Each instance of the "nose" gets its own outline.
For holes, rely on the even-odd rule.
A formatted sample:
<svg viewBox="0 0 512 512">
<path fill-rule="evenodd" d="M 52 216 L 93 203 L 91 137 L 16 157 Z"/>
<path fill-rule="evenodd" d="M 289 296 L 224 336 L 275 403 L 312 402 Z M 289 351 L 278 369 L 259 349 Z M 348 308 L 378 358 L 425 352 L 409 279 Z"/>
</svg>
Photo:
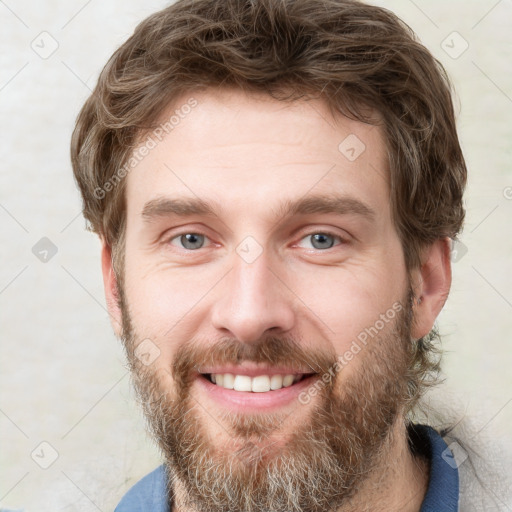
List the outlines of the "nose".
<svg viewBox="0 0 512 512">
<path fill-rule="evenodd" d="M 226 334 L 236 337 L 240 342 L 249 343 L 260 340 L 267 332 L 273 329 L 278 332 L 285 332 L 291 330 L 295 321 L 295 314 L 292 301 L 293 295 L 284 283 L 284 276 L 279 274 L 278 268 L 271 268 L 264 252 L 254 261 L 250 263 L 235 255 L 234 266 L 222 282 L 219 294 L 220 298 L 215 302 L 212 312 L 212 322 L 214 327 Z"/>
</svg>

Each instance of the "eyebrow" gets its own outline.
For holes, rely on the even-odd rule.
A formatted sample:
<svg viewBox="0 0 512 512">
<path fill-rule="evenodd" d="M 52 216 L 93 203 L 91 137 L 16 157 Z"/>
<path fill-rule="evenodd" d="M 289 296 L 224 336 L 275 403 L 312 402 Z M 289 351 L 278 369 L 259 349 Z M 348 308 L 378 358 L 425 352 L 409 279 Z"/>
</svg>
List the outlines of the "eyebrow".
<svg viewBox="0 0 512 512">
<path fill-rule="evenodd" d="M 371 207 L 360 200 L 351 196 L 325 195 L 317 195 L 300 198 L 299 200 L 286 200 L 277 210 L 273 210 L 277 218 L 281 218 L 292 217 L 298 215 L 303 215 L 320 213 L 323 214 L 335 214 L 340 215 L 355 214 L 364 217 L 368 220 L 373 221 L 376 217 L 376 213 Z"/>
<path fill-rule="evenodd" d="M 287 200 L 277 208 L 271 210 L 276 219 L 282 219 L 300 215 L 315 214 L 315 213 L 345 215 L 350 214 L 360 215 L 370 221 L 374 221 L 378 215 L 373 209 L 362 201 L 351 196 L 325 195 L 315 195 L 301 198 L 297 200 Z M 165 197 L 158 197 L 147 202 L 144 206 L 141 214 L 145 222 L 150 222 L 157 218 L 173 216 L 185 217 L 196 216 L 203 216 L 218 217 L 222 209 L 219 203 L 214 201 L 210 202 L 197 198 L 191 198 L 179 197 L 175 198 Z"/>
<path fill-rule="evenodd" d="M 196 215 L 211 216 L 215 216 L 220 209 L 218 203 L 204 201 L 198 198 L 176 198 L 158 197 L 147 202 L 142 209 L 142 216 L 145 221 L 150 221 L 158 217 L 177 216 L 183 216 L 183 217 Z"/>
</svg>

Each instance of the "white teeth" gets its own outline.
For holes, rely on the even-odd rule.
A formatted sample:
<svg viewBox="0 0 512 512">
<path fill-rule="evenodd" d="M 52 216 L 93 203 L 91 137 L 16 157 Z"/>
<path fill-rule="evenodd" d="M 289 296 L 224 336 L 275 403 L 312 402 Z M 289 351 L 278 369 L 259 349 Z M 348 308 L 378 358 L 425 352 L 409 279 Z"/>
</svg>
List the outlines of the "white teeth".
<svg viewBox="0 0 512 512">
<path fill-rule="evenodd" d="M 293 375 L 285 375 L 283 379 L 283 387 L 287 387 L 291 385 L 293 383 L 294 377 Z"/>
<path fill-rule="evenodd" d="M 271 388 L 270 383 L 270 378 L 265 375 L 261 375 L 263 376 L 258 376 L 253 378 L 252 381 L 252 389 L 250 389 L 254 392 L 265 392 L 270 391 Z"/>
<path fill-rule="evenodd" d="M 270 379 L 270 387 L 272 390 L 276 390 L 281 388 L 282 386 L 283 388 L 283 377 L 280 375 L 273 375 Z"/>
<path fill-rule="evenodd" d="M 234 376 L 231 374 L 223 374 L 225 375 L 221 375 L 221 381 L 220 385 L 225 388 L 228 389 L 233 389 L 234 387 Z"/>
<path fill-rule="evenodd" d="M 251 378 L 247 376 L 240 375 L 236 375 L 234 380 L 234 384 L 233 389 L 236 391 L 252 391 L 251 380 Z"/>
<path fill-rule="evenodd" d="M 277 390 L 284 387 L 288 387 L 302 378 L 302 375 L 295 375 L 291 374 L 285 375 L 262 375 L 251 378 L 250 376 L 240 375 L 227 374 L 211 374 L 211 380 L 218 386 L 242 392 L 267 392 L 271 390 Z"/>
</svg>

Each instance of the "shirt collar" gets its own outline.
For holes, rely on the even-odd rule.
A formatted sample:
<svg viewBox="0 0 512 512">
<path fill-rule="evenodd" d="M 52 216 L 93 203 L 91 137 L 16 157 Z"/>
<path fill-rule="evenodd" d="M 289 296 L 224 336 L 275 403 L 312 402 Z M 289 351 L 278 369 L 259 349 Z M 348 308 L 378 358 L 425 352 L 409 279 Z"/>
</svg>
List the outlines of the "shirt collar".
<svg viewBox="0 0 512 512">
<path fill-rule="evenodd" d="M 408 430 L 409 436 L 413 449 L 425 455 L 430 461 L 430 475 L 428 488 L 420 510 L 420 512 L 457 512 L 459 500 L 459 479 L 458 466 L 452 452 L 439 433 L 430 426 L 422 425 L 416 425 L 410 424 Z"/>
</svg>

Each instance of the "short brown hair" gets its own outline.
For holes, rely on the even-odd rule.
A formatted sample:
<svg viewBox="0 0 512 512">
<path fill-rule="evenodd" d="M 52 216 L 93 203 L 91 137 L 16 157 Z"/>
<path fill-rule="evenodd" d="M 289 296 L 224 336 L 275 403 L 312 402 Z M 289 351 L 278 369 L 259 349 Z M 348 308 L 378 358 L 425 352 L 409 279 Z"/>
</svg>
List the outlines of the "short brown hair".
<svg viewBox="0 0 512 512">
<path fill-rule="evenodd" d="M 394 222 L 402 242 L 407 269 L 418 267 L 422 248 L 443 237 L 455 238 L 462 226 L 464 215 L 462 200 L 466 179 L 466 168 L 456 132 L 450 82 L 443 67 L 416 38 L 412 30 L 388 10 L 351 0 L 180 0 L 143 21 L 128 40 L 114 53 L 101 73 L 97 86 L 80 112 L 72 138 L 71 155 L 75 177 L 82 193 L 84 215 L 92 230 L 100 234 L 115 252 L 124 235 L 126 210 L 123 181 L 112 184 L 138 142 L 171 102 L 185 93 L 214 86 L 234 87 L 249 92 L 263 92 L 283 101 L 317 97 L 323 99 L 333 113 L 340 113 L 364 122 L 373 122 L 367 112 L 377 112 L 385 135 L 389 157 L 391 201 Z M 102 187 L 110 182 L 108 195 Z"/>
</svg>

